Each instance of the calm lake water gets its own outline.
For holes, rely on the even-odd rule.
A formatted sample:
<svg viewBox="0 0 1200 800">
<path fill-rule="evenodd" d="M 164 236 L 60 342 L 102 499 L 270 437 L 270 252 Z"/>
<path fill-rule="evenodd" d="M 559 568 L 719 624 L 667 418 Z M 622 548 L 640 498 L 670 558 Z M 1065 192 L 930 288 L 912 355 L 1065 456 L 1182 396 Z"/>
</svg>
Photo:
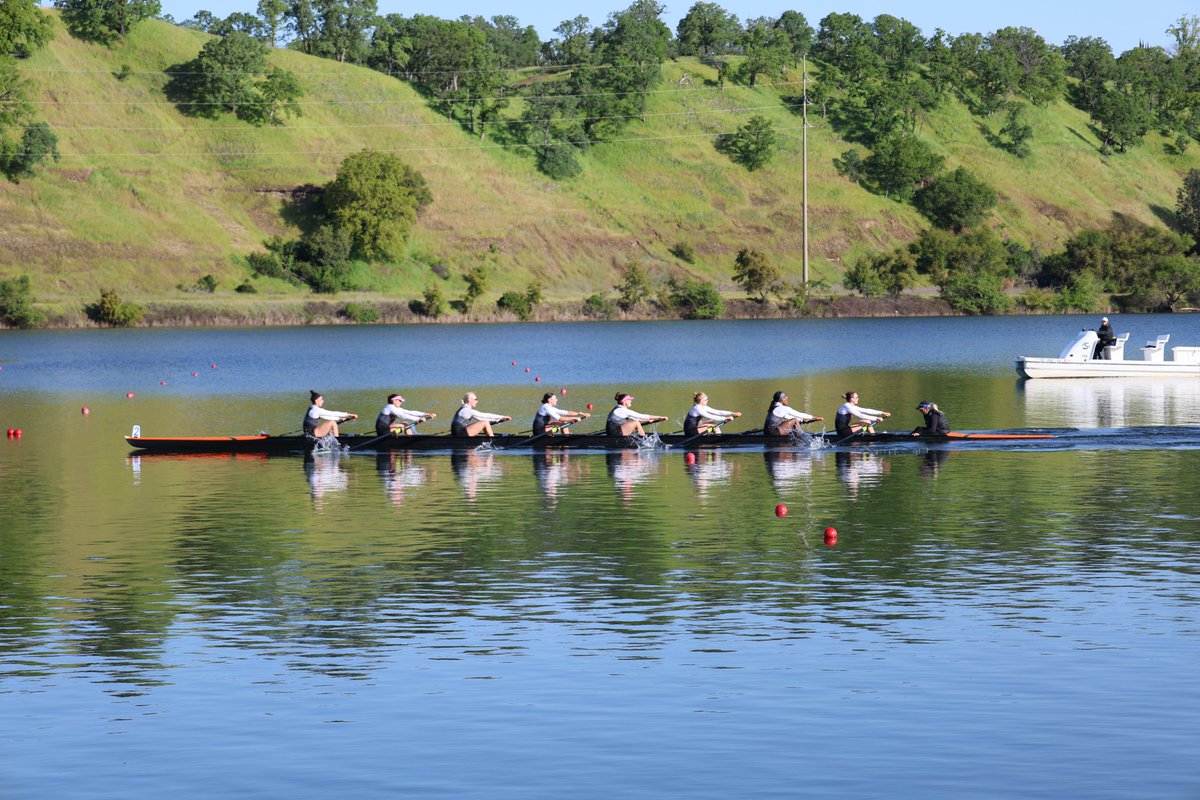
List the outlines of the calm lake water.
<svg viewBox="0 0 1200 800">
<path fill-rule="evenodd" d="M 0 798 L 436 798 L 625 797 L 1200 798 L 1200 380 L 1017 382 L 1013 357 L 1056 354 L 1091 317 L 383 327 L 278 330 L 21 332 L 0 333 L 0 426 L 24 431 L 0 446 Z M 694 463 L 681 452 L 404 454 L 266 458 L 134 456 L 121 438 L 137 423 L 148 436 L 296 430 L 311 387 L 325 392 L 329 407 L 362 415 L 348 430 L 367 431 L 391 389 L 446 422 L 466 389 L 524 430 L 544 391 L 562 392 L 561 406 L 606 412 L 618 388 L 636 393 L 635 409 L 672 417 L 660 430 L 676 430 L 698 389 L 757 428 L 772 391 L 787 389 L 794 405 L 831 420 L 841 392 L 856 388 L 864 405 L 893 411 L 889 430 L 916 426 L 918 399 L 937 401 L 956 429 L 1051 428 L 1062 438 L 1030 446 L 700 452 Z M 1133 346 L 1164 332 L 1178 345 L 1200 345 L 1200 316 L 1114 317 Z"/>
</svg>

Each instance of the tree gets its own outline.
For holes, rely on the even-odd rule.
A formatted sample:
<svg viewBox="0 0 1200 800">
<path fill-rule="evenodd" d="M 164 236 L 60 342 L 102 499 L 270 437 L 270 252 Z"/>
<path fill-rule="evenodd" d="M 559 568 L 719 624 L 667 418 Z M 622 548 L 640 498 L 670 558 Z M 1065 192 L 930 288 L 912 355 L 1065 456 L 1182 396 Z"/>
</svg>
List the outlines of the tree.
<svg viewBox="0 0 1200 800">
<path fill-rule="evenodd" d="M 0 57 L 11 56 L 18 58 L 26 58 L 49 42 L 53 37 L 53 29 L 50 19 L 40 11 L 33 0 L 4 0 L 0 5 Z"/>
<path fill-rule="evenodd" d="M 977 178 L 964 167 L 960 167 L 951 172 L 940 176 L 914 194 L 914 205 L 937 226 L 958 232 L 978 224 L 997 203 L 997 193 L 989 184 Z"/>
<path fill-rule="evenodd" d="M 1061 96 L 1065 89 L 1066 69 L 1062 54 L 1056 49 L 1051 47 L 1033 29 L 1008 27 L 998 30 L 986 37 L 975 66 L 976 85 L 990 109 L 1012 96 L 1023 97 L 1035 105 L 1041 106 Z"/>
<path fill-rule="evenodd" d="M 1115 72 L 1116 62 L 1110 46 L 1104 39 L 1097 37 L 1082 37 L 1070 36 L 1062 47 L 1067 75 L 1076 79 L 1078 83 L 1076 105 L 1086 111 L 1093 110 L 1107 83 Z"/>
<path fill-rule="evenodd" d="M 592 30 L 589 18 L 577 15 L 574 19 L 562 21 L 554 30 L 561 38 L 552 39 L 546 43 L 547 60 L 556 65 L 574 65 L 582 63 L 587 60 L 591 47 L 591 34 Z"/>
<path fill-rule="evenodd" d="M 812 48 L 815 32 L 802 13 L 794 10 L 785 10 L 773 25 L 787 35 L 791 47 L 792 63 L 797 64 Z"/>
<path fill-rule="evenodd" d="M 896 298 L 906 289 L 914 285 L 917 281 L 916 260 L 913 254 L 905 247 L 892 252 L 858 260 L 847 269 L 843 278 L 844 286 L 867 297 L 887 295 Z"/>
<path fill-rule="evenodd" d="M 285 24 L 285 16 L 287 9 L 286 0 L 258 0 L 256 12 L 260 18 L 266 44 L 272 47 L 276 47 Z"/>
<path fill-rule="evenodd" d="M 297 263 L 296 271 L 299 276 L 315 293 L 334 293 L 349 288 L 353 240 L 349 231 L 330 224 L 323 224 L 315 231 L 298 242 L 294 252 Z"/>
<path fill-rule="evenodd" d="M 634 308 L 644 300 L 649 293 L 649 282 L 647 274 L 639 262 L 634 261 L 626 264 L 622 271 L 622 282 L 615 287 L 618 292 L 617 304 L 623 311 L 628 311 Z"/>
<path fill-rule="evenodd" d="M 770 20 L 763 18 L 748 21 L 746 30 L 741 39 L 741 47 L 745 57 L 738 71 L 739 77 L 750 86 L 755 86 L 759 75 L 777 76 L 782 74 L 786 66 L 792 59 L 792 47 L 786 31 L 773 25 Z"/>
<path fill-rule="evenodd" d="M 1091 114 L 1091 118 L 1099 127 L 1102 140 L 1102 151 L 1108 153 L 1114 148 L 1119 152 L 1125 152 L 1145 135 L 1152 121 L 1152 116 L 1148 99 L 1145 95 L 1135 92 L 1128 92 L 1117 89 L 1107 89 L 1102 93 Z"/>
<path fill-rule="evenodd" d="M 777 294 L 781 288 L 779 269 L 765 254 L 757 250 L 742 248 L 735 258 L 734 282 L 741 286 L 751 298 L 761 304 L 766 302 L 770 294 Z"/>
<path fill-rule="evenodd" d="M 5 144 L 6 140 L 0 137 L 0 169 L 12 180 L 16 181 L 22 178 L 33 177 L 34 168 L 49 157 L 57 162 L 60 158 L 57 148 L 57 138 L 46 122 L 35 122 L 26 126 L 20 140 L 14 145 Z"/>
<path fill-rule="evenodd" d="M 322 199 L 326 211 L 336 227 L 348 233 L 355 252 L 369 259 L 391 259 L 399 255 L 417 216 L 432 200 L 425 180 L 418 172 L 393 155 L 369 150 L 364 150 L 343 160 L 334 179 L 325 189 Z"/>
<path fill-rule="evenodd" d="M 1006 121 L 999 131 L 1000 135 L 1008 140 L 1007 147 L 1008 151 L 1020 158 L 1028 156 L 1030 152 L 1028 141 L 1032 136 L 1033 132 L 1032 126 L 1024 122 L 1024 106 L 1015 102 L 1009 104 L 1006 114 Z"/>
<path fill-rule="evenodd" d="M 712 54 L 722 54 L 730 52 L 736 47 L 741 34 L 741 27 L 736 16 L 729 13 L 716 3 L 706 2 L 695 2 L 677 25 L 677 37 L 680 47 L 680 54 L 705 56 Z"/>
<path fill-rule="evenodd" d="M 464 279 L 466 283 L 466 291 L 462 302 L 465 313 L 470 313 L 476 300 L 485 292 L 487 284 L 487 274 L 482 266 L 476 265 L 464 273 Z"/>
<path fill-rule="evenodd" d="M 20 124 L 32 115 L 33 107 L 27 98 L 26 83 L 20 76 L 15 59 L 0 55 L 0 131 L 5 127 Z"/>
<path fill-rule="evenodd" d="M 773 155 L 776 147 L 776 136 L 772 123 L 767 118 L 760 115 L 754 115 L 734 133 L 723 136 L 718 140 L 718 149 L 730 155 L 732 159 L 750 171 L 754 171 L 766 165 Z"/>
<path fill-rule="evenodd" d="M 61 9 L 64 22 L 71 33 L 79 38 L 103 44 L 111 44 L 117 41 L 123 41 L 129 30 L 140 21 L 158 15 L 162 9 L 159 0 L 54 0 L 55 6 Z"/>
<path fill-rule="evenodd" d="M 1191 169 L 1185 177 L 1183 183 L 1177 191 L 1176 218 L 1180 229 L 1194 239 L 1200 242 L 1200 169 Z"/>
<path fill-rule="evenodd" d="M 868 177 L 886 197 L 894 196 L 902 201 L 908 199 L 920 184 L 932 178 L 942 167 L 944 158 L 934 153 L 928 145 L 912 134 L 893 134 L 878 143 L 873 154 L 865 160 L 864 165 Z"/>
<path fill-rule="evenodd" d="M 139 305 L 124 302 L 116 291 L 111 289 L 102 289 L 98 303 L 87 305 L 85 312 L 89 318 L 101 324 L 119 327 L 129 326 L 141 321 L 145 313 L 145 308 Z"/>
<path fill-rule="evenodd" d="M 0 322 L 16 328 L 33 328 L 45 322 L 45 315 L 34 309 L 30 278 L 27 274 L 15 278 L 0 279 Z"/>
<path fill-rule="evenodd" d="M 282 124 L 284 117 L 288 115 L 299 117 L 303 113 L 298 101 L 304 92 L 294 73 L 273 66 L 266 74 L 265 78 L 259 85 L 260 101 L 257 106 L 259 118 L 274 125 Z"/>
</svg>

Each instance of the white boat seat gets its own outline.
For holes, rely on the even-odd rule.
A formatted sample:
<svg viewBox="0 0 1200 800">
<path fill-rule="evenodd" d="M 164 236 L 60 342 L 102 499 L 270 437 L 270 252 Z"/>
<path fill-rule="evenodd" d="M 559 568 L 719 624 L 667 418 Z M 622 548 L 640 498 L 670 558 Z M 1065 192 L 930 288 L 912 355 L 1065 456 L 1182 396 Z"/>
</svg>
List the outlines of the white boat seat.
<svg viewBox="0 0 1200 800">
<path fill-rule="evenodd" d="M 1125 342 L 1127 342 L 1131 335 L 1129 332 L 1123 334 L 1118 336 L 1116 341 L 1118 346 L 1123 346 Z"/>
<path fill-rule="evenodd" d="M 1164 347 L 1169 339 L 1169 335 L 1158 335 L 1155 340 L 1146 341 L 1145 349 L 1160 349 Z"/>
</svg>

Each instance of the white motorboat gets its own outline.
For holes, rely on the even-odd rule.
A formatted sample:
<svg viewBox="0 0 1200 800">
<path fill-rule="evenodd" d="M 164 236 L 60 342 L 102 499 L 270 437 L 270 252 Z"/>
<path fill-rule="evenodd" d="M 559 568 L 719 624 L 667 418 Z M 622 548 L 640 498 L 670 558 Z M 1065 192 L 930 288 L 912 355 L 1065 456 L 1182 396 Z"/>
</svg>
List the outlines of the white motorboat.
<svg viewBox="0 0 1200 800">
<path fill-rule="evenodd" d="M 1016 371 L 1024 378 L 1074 378 L 1167 376 L 1184 377 L 1200 377 L 1200 347 L 1171 347 L 1172 359 L 1165 359 L 1169 335 L 1159 335 L 1142 347 L 1142 358 L 1127 360 L 1123 351 L 1130 334 L 1126 333 L 1118 337 L 1116 344 L 1104 347 L 1099 358 L 1094 357 L 1099 339 L 1095 330 L 1084 330 L 1069 343 L 1057 358 L 1022 356 L 1015 359 Z"/>
</svg>

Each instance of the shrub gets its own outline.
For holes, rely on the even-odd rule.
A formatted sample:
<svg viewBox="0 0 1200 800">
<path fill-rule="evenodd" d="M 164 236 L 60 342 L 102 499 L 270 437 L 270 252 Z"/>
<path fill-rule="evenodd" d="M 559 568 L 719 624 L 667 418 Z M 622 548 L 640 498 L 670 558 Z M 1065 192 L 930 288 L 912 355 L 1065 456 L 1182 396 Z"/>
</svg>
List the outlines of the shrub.
<svg viewBox="0 0 1200 800">
<path fill-rule="evenodd" d="M 345 304 L 342 310 L 342 314 L 356 323 L 361 324 L 370 324 L 379 322 L 381 316 L 379 310 L 375 307 L 368 304 L 354 302 L 350 302 Z"/>
<path fill-rule="evenodd" d="M 521 321 L 526 321 L 531 317 L 532 307 L 528 294 L 515 291 L 508 291 L 503 294 L 497 302 L 497 307 L 511 312 Z"/>
<path fill-rule="evenodd" d="M 585 313 L 592 315 L 608 318 L 614 315 L 617 309 L 615 305 L 612 301 L 597 293 L 592 295 L 585 299 L 583 306 Z"/>
<path fill-rule="evenodd" d="M 689 264 L 694 264 L 695 260 L 695 251 L 692 245 L 686 242 L 680 241 L 675 244 L 670 250 L 671 253 L 681 260 Z"/>
<path fill-rule="evenodd" d="M 139 323 L 145 314 L 145 308 L 134 304 L 123 302 L 115 290 L 106 289 L 101 291 L 99 302 L 85 307 L 85 312 L 89 318 L 101 324 L 122 327 Z"/>
<path fill-rule="evenodd" d="M 45 315 L 33 308 L 33 302 L 30 279 L 26 274 L 19 277 L 0 280 L 0 321 L 10 326 L 20 328 L 32 328 L 45 323 Z"/>
<path fill-rule="evenodd" d="M 487 275 L 483 267 L 477 265 L 464 273 L 464 279 L 466 283 L 466 291 L 462 303 L 465 312 L 470 313 L 476 300 L 484 293 L 487 283 Z"/>
<path fill-rule="evenodd" d="M 941 295 L 952 308 L 963 313 L 974 315 L 990 315 L 1004 312 L 1009 308 L 1010 300 L 1004 293 L 1003 278 L 996 275 L 968 272 L 951 274 L 941 285 Z"/>
<path fill-rule="evenodd" d="M 577 148 L 568 143 L 560 142 L 553 142 L 539 149 L 537 160 L 538 169 L 554 180 L 568 180 L 581 174 L 583 168 L 577 157 Z"/>
<path fill-rule="evenodd" d="M 714 285 L 710 282 L 694 279 L 686 278 L 681 281 L 672 278 L 668 285 L 668 297 L 671 307 L 676 308 L 685 319 L 716 319 L 724 314 L 724 305 L 719 293 Z"/>
<path fill-rule="evenodd" d="M 236 293 L 251 294 L 257 293 L 256 287 L 251 283 L 249 279 L 246 279 L 234 289 Z"/>
<path fill-rule="evenodd" d="M 437 318 L 443 315 L 446 310 L 446 302 L 438 286 L 431 284 L 425 288 L 421 305 L 421 313 L 432 318 Z"/>
<path fill-rule="evenodd" d="M 751 298 L 761 304 L 766 302 L 770 294 L 777 294 L 781 289 L 779 268 L 763 252 L 743 248 L 738 252 L 735 262 L 734 282 L 740 285 Z"/>
<path fill-rule="evenodd" d="M 211 274 L 206 274 L 196 281 L 196 290 L 212 294 L 217 289 L 218 285 L 217 279 Z"/>
<path fill-rule="evenodd" d="M 650 288 L 647 274 L 639 262 L 630 262 L 624 268 L 622 274 L 622 281 L 616 288 L 619 294 L 617 304 L 623 310 L 628 311 L 644 300 L 649 293 Z"/>
</svg>

